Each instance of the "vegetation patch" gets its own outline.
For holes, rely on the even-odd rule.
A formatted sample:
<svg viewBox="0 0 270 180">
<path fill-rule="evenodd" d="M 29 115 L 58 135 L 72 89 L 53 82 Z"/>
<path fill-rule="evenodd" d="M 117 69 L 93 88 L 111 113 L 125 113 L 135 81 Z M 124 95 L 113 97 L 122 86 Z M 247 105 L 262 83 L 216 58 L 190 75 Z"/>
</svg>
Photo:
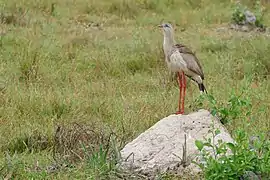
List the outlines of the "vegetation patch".
<svg viewBox="0 0 270 180">
<path fill-rule="evenodd" d="M 139 179 L 144 177 L 117 170 L 118 153 L 125 143 L 132 140 L 159 120 L 176 111 L 179 92 L 176 74 L 171 73 L 171 81 L 162 50 L 163 34 L 156 26 L 162 22 L 171 22 L 177 28 L 175 34 L 178 42 L 190 47 L 195 51 L 204 71 L 208 96 L 200 96 L 198 86 L 188 79 L 186 95 L 186 114 L 202 108 L 207 109 L 220 118 L 228 130 L 236 139 L 241 135 L 232 133 L 241 131 L 242 142 L 238 141 L 233 145 L 236 149 L 235 161 L 231 162 L 234 156 L 222 156 L 214 160 L 205 155 L 209 167 L 202 167 L 205 174 L 213 174 L 216 178 L 223 158 L 226 162 L 224 168 L 237 170 L 237 174 L 227 175 L 233 178 L 243 176 L 245 172 L 250 171 L 261 177 L 267 177 L 268 165 L 261 162 L 267 162 L 269 154 L 265 153 L 268 147 L 267 138 L 260 135 L 267 132 L 270 128 L 269 39 L 267 29 L 270 23 L 269 3 L 247 0 L 238 5 L 229 1 L 209 0 L 169 0 L 165 1 L 147 0 L 100 0 L 78 1 L 62 0 L 36 1 L 32 0 L 22 1 L 9 0 L 0 2 L 0 147 L 0 179 Z M 231 23 L 240 27 L 250 16 L 246 17 L 248 9 L 256 17 L 251 26 L 266 33 L 230 31 L 216 31 L 211 28 Z M 246 148 L 249 136 L 259 136 L 257 143 L 265 142 L 250 153 Z M 159 179 L 181 179 L 188 178 L 164 174 Z M 246 161 L 240 162 L 244 158 L 254 158 L 250 164 Z M 221 143 L 220 147 L 230 149 L 230 147 Z"/>
<path fill-rule="evenodd" d="M 248 31 L 255 29 L 258 31 L 265 31 L 266 29 L 266 27 L 263 22 L 263 12 L 261 2 L 262 1 L 256 0 L 254 9 L 255 13 L 251 12 L 247 7 L 243 5 L 239 2 L 235 5 L 235 7 L 234 11 L 232 15 L 232 20 L 233 24 L 231 27 L 237 30 Z"/>
</svg>

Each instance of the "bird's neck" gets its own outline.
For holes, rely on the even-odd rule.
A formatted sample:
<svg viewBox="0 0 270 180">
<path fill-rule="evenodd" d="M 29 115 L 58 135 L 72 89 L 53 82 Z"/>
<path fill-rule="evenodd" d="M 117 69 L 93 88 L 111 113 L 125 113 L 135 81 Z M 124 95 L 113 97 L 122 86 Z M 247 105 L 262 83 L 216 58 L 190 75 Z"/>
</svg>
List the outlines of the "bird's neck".
<svg viewBox="0 0 270 180">
<path fill-rule="evenodd" d="M 174 36 L 171 32 L 170 34 L 166 34 L 164 35 L 164 39 L 163 44 L 164 52 L 167 54 L 175 43 Z"/>
</svg>

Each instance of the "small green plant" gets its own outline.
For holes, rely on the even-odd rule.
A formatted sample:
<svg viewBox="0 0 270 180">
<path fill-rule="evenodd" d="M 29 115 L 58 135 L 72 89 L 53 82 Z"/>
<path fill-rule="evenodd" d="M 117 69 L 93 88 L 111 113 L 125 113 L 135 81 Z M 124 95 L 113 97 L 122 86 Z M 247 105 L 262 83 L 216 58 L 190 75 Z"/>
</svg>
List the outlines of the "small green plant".
<svg viewBox="0 0 270 180">
<path fill-rule="evenodd" d="M 87 147 L 85 143 L 80 143 L 82 147 L 84 153 L 84 157 L 85 167 L 89 169 L 91 172 L 91 176 L 95 179 L 99 179 L 102 177 L 106 177 L 110 180 L 110 176 L 117 172 L 116 171 L 116 165 L 117 163 L 120 159 L 120 154 L 118 149 L 117 140 L 116 136 L 114 134 L 110 134 L 109 138 L 105 142 L 101 143 L 101 141 L 98 146 L 96 147 L 89 143 Z"/>
<path fill-rule="evenodd" d="M 255 13 L 256 19 L 255 24 L 257 27 L 264 28 L 265 26 L 263 24 L 263 12 L 261 2 L 260 0 L 256 0 L 255 5 Z"/>
<path fill-rule="evenodd" d="M 234 11 L 232 15 L 232 21 L 237 24 L 244 24 L 246 19 L 244 12 L 246 11 L 246 7 L 245 7 L 239 3 L 237 3 L 235 7 Z"/>
<path fill-rule="evenodd" d="M 245 131 L 241 130 L 236 131 L 235 138 L 236 143 L 226 143 L 219 139 L 217 144 L 214 143 L 214 139 L 220 132 L 218 129 L 216 130 L 213 129 L 209 131 L 213 134 L 213 142 L 211 138 L 203 141 L 196 140 L 195 144 L 201 154 L 201 163 L 198 164 L 194 162 L 193 163 L 197 164 L 202 170 L 206 179 L 238 179 L 245 175 L 247 172 L 251 172 L 260 177 L 265 178 L 270 178 L 270 142 L 263 134 L 259 136 L 256 141 L 251 145 L 248 135 Z M 213 154 L 209 153 L 209 148 L 212 150 Z"/>
<path fill-rule="evenodd" d="M 115 165 L 117 161 L 117 159 L 113 157 L 110 157 L 109 149 L 111 148 L 107 147 L 104 148 L 102 144 L 101 144 L 99 148 L 99 151 L 95 152 L 89 153 L 89 149 L 88 149 L 85 147 L 84 146 L 85 152 L 85 153 L 87 157 L 86 162 L 87 160 L 87 165 L 89 168 L 94 173 L 92 173 L 95 177 L 96 178 L 102 177 L 106 177 L 110 175 L 110 173 L 114 172 L 115 168 Z"/>
<path fill-rule="evenodd" d="M 264 28 L 263 21 L 263 12 L 261 2 L 258 0 L 256 0 L 254 10 L 254 16 L 256 17 L 256 21 L 255 19 L 254 24 L 249 21 L 247 21 L 246 13 L 248 12 L 248 8 L 247 7 L 243 5 L 238 2 L 234 8 L 235 8 L 232 15 L 232 19 L 233 23 L 241 25 L 248 23 L 255 26 L 260 28 Z"/>
<path fill-rule="evenodd" d="M 251 104 L 249 100 L 250 99 L 242 99 L 240 94 L 239 96 L 232 94 L 226 105 L 218 109 L 217 107 L 213 107 L 212 114 L 218 113 L 218 114 L 221 118 L 221 122 L 226 123 L 228 123 L 238 118 L 245 117 L 251 114 Z M 247 111 L 242 111 L 245 109 Z"/>
<path fill-rule="evenodd" d="M 243 93 L 239 95 L 237 95 L 233 93 L 226 104 L 224 103 L 218 103 L 218 102 L 213 96 L 209 94 L 205 96 L 202 96 L 197 99 L 197 103 L 202 104 L 202 100 L 207 100 L 209 104 L 211 110 L 211 114 L 214 116 L 218 116 L 221 122 L 224 124 L 230 123 L 235 120 L 240 118 L 244 118 L 251 114 L 251 110 L 252 106 L 250 100 L 247 98 L 242 98 Z"/>
</svg>

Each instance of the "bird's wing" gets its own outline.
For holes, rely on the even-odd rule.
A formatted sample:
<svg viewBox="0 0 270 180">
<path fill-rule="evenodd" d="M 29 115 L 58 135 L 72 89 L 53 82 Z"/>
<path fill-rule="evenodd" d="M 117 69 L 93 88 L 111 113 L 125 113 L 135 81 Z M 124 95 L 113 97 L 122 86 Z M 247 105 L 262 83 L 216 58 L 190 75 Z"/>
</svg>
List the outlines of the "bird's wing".
<svg viewBox="0 0 270 180">
<path fill-rule="evenodd" d="M 193 72 L 201 76 L 202 79 L 204 79 L 204 74 L 201 66 L 199 62 L 199 61 L 196 56 L 189 48 L 182 44 L 178 44 L 174 45 L 175 49 L 176 47 L 177 49 L 181 54 L 183 58 L 187 65 L 187 68 Z"/>
</svg>

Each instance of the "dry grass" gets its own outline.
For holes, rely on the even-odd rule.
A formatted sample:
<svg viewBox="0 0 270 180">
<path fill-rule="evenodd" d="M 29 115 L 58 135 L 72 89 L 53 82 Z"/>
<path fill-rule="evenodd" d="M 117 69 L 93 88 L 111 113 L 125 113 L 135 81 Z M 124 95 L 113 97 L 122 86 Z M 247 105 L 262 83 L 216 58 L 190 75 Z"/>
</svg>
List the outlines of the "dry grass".
<svg viewBox="0 0 270 180">
<path fill-rule="evenodd" d="M 0 147 L 4 158 L 4 151 L 19 152 L 31 150 L 32 154 L 22 153 L 13 157 L 27 164 L 31 164 L 36 152 L 42 150 L 41 159 L 52 159 L 52 151 L 54 144 L 55 127 L 60 124 L 66 124 L 66 133 L 73 129 L 72 123 L 84 124 L 96 122 L 107 127 L 125 141 L 132 139 L 162 118 L 176 111 L 177 105 L 178 91 L 176 83 L 170 80 L 169 74 L 165 65 L 162 52 L 162 33 L 155 27 L 163 20 L 172 22 L 176 27 L 176 35 L 178 40 L 195 50 L 203 66 L 206 78 L 205 82 L 208 92 L 214 96 L 220 103 L 226 103 L 232 92 L 239 94 L 245 89 L 244 96 L 252 102 L 252 111 L 249 130 L 250 134 L 269 129 L 270 88 L 269 77 L 270 73 L 269 54 L 269 37 L 265 34 L 244 33 L 227 30 L 221 32 L 216 29 L 229 22 L 232 9 L 232 3 L 215 0 L 178 1 L 174 0 L 166 1 L 145 0 L 79 1 L 68 0 L 58 1 L 18 1 L 11 0 L 1 2 L 0 27 L 1 36 L 0 43 L 0 126 Z M 188 85 L 186 103 L 186 113 L 201 108 L 210 109 L 209 103 L 198 107 L 194 103 L 199 95 L 196 85 L 189 81 Z M 71 172 L 49 175 L 55 179 L 84 178 L 86 169 L 78 167 Z M 19 168 L 14 177 L 20 178 L 45 178 L 45 175 L 25 172 L 24 168 Z M 37 137 L 37 141 L 47 141 L 43 144 L 24 146 L 25 141 L 32 140 L 33 135 Z M 247 123 L 239 118 L 231 130 L 236 129 Z M 265 23 L 269 25 L 269 10 L 265 10 Z M 73 141 L 77 141 L 78 133 Z"/>
<path fill-rule="evenodd" d="M 83 124 L 75 123 L 71 123 L 64 126 L 58 126 L 55 133 L 54 140 L 54 147 L 53 156 L 56 161 L 74 163 L 87 158 L 86 156 L 89 155 L 84 152 L 88 151 L 92 154 L 99 151 L 100 145 L 103 145 L 105 149 L 110 148 L 110 141 L 113 134 L 109 128 L 103 127 L 98 127 L 97 125 L 84 123 Z"/>
</svg>

